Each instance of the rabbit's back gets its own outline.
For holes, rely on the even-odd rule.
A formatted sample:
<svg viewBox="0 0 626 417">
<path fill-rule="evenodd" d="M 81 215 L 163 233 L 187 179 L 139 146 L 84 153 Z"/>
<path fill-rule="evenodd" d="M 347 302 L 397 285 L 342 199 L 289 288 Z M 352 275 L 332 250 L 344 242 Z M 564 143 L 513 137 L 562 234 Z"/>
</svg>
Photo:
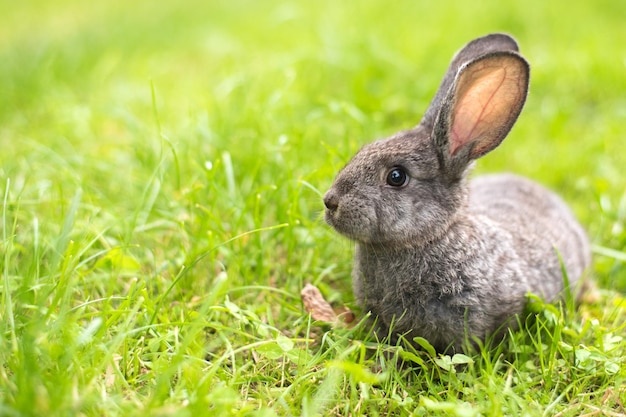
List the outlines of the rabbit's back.
<svg viewBox="0 0 626 417">
<path fill-rule="evenodd" d="M 470 182 L 469 211 L 474 216 L 486 218 L 505 233 L 510 234 L 516 254 L 527 263 L 528 271 L 527 277 L 530 290 L 548 301 L 553 301 L 560 296 L 563 290 L 563 276 L 559 256 L 565 267 L 570 284 L 573 288 L 590 263 L 590 246 L 586 234 L 567 205 L 556 194 L 531 180 L 510 174 L 481 175 Z"/>
</svg>

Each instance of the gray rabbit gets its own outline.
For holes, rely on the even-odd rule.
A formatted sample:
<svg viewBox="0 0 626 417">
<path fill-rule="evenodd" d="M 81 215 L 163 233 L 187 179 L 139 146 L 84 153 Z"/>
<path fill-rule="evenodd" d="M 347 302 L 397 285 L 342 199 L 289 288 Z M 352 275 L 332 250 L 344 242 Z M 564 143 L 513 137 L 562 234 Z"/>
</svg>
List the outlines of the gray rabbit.
<svg viewBox="0 0 626 417">
<path fill-rule="evenodd" d="M 516 41 L 505 34 L 491 34 L 472 41 L 456 54 L 431 104 L 417 127 L 364 146 L 339 173 L 324 198 L 326 222 L 340 233 L 357 242 L 352 282 L 358 302 L 377 319 L 378 333 L 403 334 L 409 340 L 417 336 L 427 339 L 439 352 L 464 350 L 488 335 L 501 333 L 517 324 L 515 316 L 523 311 L 531 292 L 548 301 L 554 301 L 563 295 L 566 278 L 573 289 L 590 263 L 590 247 L 586 234 L 566 205 L 558 196 L 532 181 L 510 174 L 486 175 L 468 181 L 466 177 L 473 161 L 497 147 L 509 132 L 525 103 L 529 79 L 529 64 L 519 53 Z M 568 273 L 564 279 L 562 265 Z"/>
</svg>

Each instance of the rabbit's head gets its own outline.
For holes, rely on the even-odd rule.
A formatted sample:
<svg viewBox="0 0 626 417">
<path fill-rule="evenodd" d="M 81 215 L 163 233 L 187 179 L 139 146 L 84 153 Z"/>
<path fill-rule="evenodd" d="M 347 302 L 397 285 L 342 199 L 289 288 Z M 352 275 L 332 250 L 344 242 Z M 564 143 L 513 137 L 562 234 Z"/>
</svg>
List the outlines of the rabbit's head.
<svg viewBox="0 0 626 417">
<path fill-rule="evenodd" d="M 444 233 L 466 200 L 465 175 L 473 160 L 496 148 L 508 133 L 523 107 L 527 93 L 529 77 L 529 65 L 517 52 L 517 43 L 507 35 L 493 34 L 472 41 L 455 55 L 436 95 L 418 127 L 372 143 L 362 148 L 337 176 L 333 185 L 324 198 L 326 221 L 340 233 L 360 243 L 391 246 L 417 245 L 431 241 Z"/>
</svg>

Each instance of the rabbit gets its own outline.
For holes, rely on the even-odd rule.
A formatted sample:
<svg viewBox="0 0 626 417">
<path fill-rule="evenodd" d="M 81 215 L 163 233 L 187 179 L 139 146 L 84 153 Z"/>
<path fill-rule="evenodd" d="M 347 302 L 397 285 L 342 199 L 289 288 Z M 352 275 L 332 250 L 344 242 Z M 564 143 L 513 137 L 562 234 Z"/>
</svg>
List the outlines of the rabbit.
<svg viewBox="0 0 626 417">
<path fill-rule="evenodd" d="M 466 178 L 474 160 L 490 152 L 501 143 L 518 117 L 525 102 L 529 83 L 529 63 L 519 54 L 517 42 L 506 34 L 490 34 L 470 42 L 455 55 L 434 98 L 418 126 L 364 146 L 339 173 L 323 199 L 326 222 L 338 232 L 356 243 L 352 279 L 356 301 L 376 319 L 377 334 L 390 335 L 396 341 L 399 334 L 409 341 L 416 337 L 423 337 L 439 352 L 459 352 L 474 349 L 490 335 L 505 335 L 508 328 L 516 328 L 518 315 L 523 312 L 532 292 L 550 303 L 563 298 L 567 279 L 573 289 L 591 263 L 590 246 L 587 235 L 568 207 L 557 195 L 531 180 L 508 173 L 479 176 L 471 181 Z"/>
</svg>

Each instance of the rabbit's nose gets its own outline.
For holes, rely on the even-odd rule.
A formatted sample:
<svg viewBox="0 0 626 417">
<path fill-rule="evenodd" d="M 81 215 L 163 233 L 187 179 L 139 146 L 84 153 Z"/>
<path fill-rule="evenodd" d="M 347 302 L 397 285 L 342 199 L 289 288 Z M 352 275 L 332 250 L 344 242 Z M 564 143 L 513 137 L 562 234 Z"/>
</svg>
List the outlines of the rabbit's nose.
<svg viewBox="0 0 626 417">
<path fill-rule="evenodd" d="M 333 193 L 329 192 L 324 196 L 324 204 L 327 209 L 331 211 L 335 211 L 338 207 L 338 199 Z"/>
</svg>

